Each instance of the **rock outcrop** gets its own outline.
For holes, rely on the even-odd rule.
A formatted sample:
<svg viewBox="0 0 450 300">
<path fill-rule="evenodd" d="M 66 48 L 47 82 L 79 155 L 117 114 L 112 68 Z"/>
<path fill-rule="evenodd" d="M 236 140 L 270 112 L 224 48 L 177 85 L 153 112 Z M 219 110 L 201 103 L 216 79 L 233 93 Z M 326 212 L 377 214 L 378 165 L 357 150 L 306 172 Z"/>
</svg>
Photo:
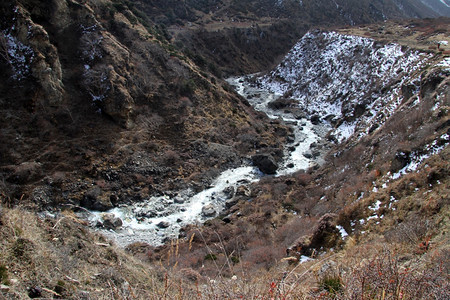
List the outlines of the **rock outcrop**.
<svg viewBox="0 0 450 300">
<path fill-rule="evenodd" d="M 102 216 L 103 223 L 103 227 L 107 229 L 115 230 L 119 228 L 123 225 L 123 221 L 119 218 L 114 215 L 115 214 L 107 213 Z"/>
<path fill-rule="evenodd" d="M 258 154 L 253 156 L 252 157 L 252 161 L 254 165 L 258 167 L 261 171 L 262 172 L 266 174 L 275 174 L 278 168 L 278 165 L 273 156 L 269 154 Z"/>
<path fill-rule="evenodd" d="M 48 33 L 43 26 L 34 22 L 29 13 L 23 6 L 14 6 L 13 3 L 3 4 L 1 8 L 2 14 L 7 25 L 1 28 L 2 33 L 0 40 L 2 47 L 2 55 L 9 67 L 7 70 L 13 79 L 20 81 L 32 78 L 37 90 L 42 96 L 37 99 L 40 104 L 46 106 L 50 105 L 54 106 L 60 104 L 64 96 L 63 76 L 59 57 L 57 49 L 51 41 Z"/>
<path fill-rule="evenodd" d="M 319 251 L 337 246 L 341 241 L 341 236 L 339 231 L 336 226 L 336 221 L 337 215 L 328 213 L 321 217 L 314 229 L 312 234 L 303 236 L 297 239 L 286 251 L 288 256 L 294 256 L 299 257 L 303 255 L 308 256 L 319 253 Z"/>
</svg>

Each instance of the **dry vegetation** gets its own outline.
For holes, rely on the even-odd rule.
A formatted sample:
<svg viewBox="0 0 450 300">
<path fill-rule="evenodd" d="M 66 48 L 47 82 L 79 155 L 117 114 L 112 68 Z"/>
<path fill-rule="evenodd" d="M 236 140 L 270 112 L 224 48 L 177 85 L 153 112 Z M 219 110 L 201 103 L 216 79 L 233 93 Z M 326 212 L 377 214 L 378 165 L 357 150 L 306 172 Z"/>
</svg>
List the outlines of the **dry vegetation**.
<svg viewBox="0 0 450 300">
<path fill-rule="evenodd" d="M 450 45 L 445 45 L 441 44 L 438 48 L 438 42 L 446 41 L 450 43 L 449 28 L 449 18 L 442 17 L 435 19 L 420 19 L 412 21 L 408 20 L 402 21 L 388 21 L 381 25 L 377 24 L 356 27 L 343 29 L 338 29 L 337 31 L 344 34 L 357 35 L 371 38 L 385 42 L 394 42 L 415 49 L 437 53 L 440 52 L 446 55 L 450 55 Z"/>
<path fill-rule="evenodd" d="M 268 269 L 258 265 L 258 258 L 267 255 L 268 246 L 261 251 L 256 247 L 250 253 L 256 257 L 229 252 L 222 243 L 222 237 L 217 234 L 217 243 L 207 243 L 201 232 L 197 232 L 206 250 L 206 255 L 195 250 L 195 236 L 191 236 L 188 241 L 190 257 L 200 262 L 196 270 L 184 266 L 187 255 L 181 255 L 181 242 L 173 242 L 165 260 L 149 262 L 154 254 L 151 248 L 141 252 L 140 262 L 98 235 L 90 233 L 82 222 L 67 211 L 56 219 L 39 217 L 20 208 L 10 209 L 3 207 L 1 211 L 0 273 L 2 284 L 8 286 L 8 291 L 2 290 L 2 294 L 6 299 L 32 297 L 78 299 L 330 299 L 449 299 L 449 273 L 448 207 L 443 208 L 447 217 L 441 220 L 421 218 L 419 223 L 411 221 L 404 226 L 390 227 L 384 235 L 379 233 L 384 224 L 374 227 L 374 232 L 348 236 L 342 249 L 321 254 L 313 260 L 298 264 L 276 257 Z M 449 192 L 449 182 L 447 178 L 439 187 L 428 194 L 431 199 Z M 206 276 L 201 274 L 203 269 L 213 268 L 216 275 Z M 289 225 L 300 229 L 306 224 L 296 220 Z M 397 205 L 403 204 L 401 199 Z"/>
<path fill-rule="evenodd" d="M 448 77 L 429 69 L 422 77 L 420 102 L 413 97 L 405 100 L 400 108 L 385 124 L 358 141 L 352 139 L 333 150 L 322 167 L 305 171 L 286 177 L 265 177 L 259 183 L 237 189 L 236 203 L 225 214 L 200 226 L 186 226 L 179 239 L 157 249 L 143 243 L 134 243 L 122 251 L 101 236 L 89 231 L 84 223 L 69 212 L 64 212 L 56 218 L 40 217 L 19 207 L 9 208 L 9 198 L 2 194 L 0 226 L 0 279 L 3 285 L 0 295 L 6 299 L 33 296 L 78 299 L 449 299 L 449 248 L 450 150 L 448 146 L 449 114 Z M 403 168 L 400 152 L 421 155 L 428 153 L 430 144 L 441 149 L 421 162 L 417 169 L 394 179 L 391 175 Z M 166 147 L 163 156 L 164 163 L 168 165 L 182 159 Z M 336 225 L 341 226 L 350 235 L 343 237 L 337 233 Z M 104 180 L 96 183 L 99 187 L 109 184 Z M 310 256 L 310 260 L 298 263 L 305 255 Z M 216 153 L 204 151 L 197 145 L 197 153 Z"/>
<path fill-rule="evenodd" d="M 98 13 L 123 43 L 145 54 L 149 51 L 163 61 L 163 78 L 146 76 L 150 69 L 138 68 L 134 83 L 138 109 L 142 109 L 135 120 L 136 130 L 122 129 L 111 123 L 99 129 L 95 127 L 105 121 L 93 113 L 84 130 L 97 132 L 86 136 L 73 121 L 86 116 L 74 114 L 83 103 L 61 106 L 72 121 L 54 128 L 38 114 L 29 117 L 34 122 L 22 131 L 8 127 L 2 128 L 2 137 L 14 142 L 2 144 L 2 159 L 14 165 L 2 165 L 3 176 L 0 181 L 0 299 L 54 298 L 75 299 L 450 299 L 449 224 L 450 174 L 448 73 L 434 73 L 430 69 L 422 76 L 420 101 L 413 97 L 404 100 L 399 110 L 383 125 L 360 140 L 350 140 L 332 150 L 323 167 L 299 172 L 289 177 L 263 178 L 259 183 L 238 188 L 235 204 L 223 215 L 200 226 L 187 226 L 178 239 L 158 248 L 137 242 L 122 250 L 100 235 L 91 232 L 85 223 L 68 210 L 54 216 L 39 215 L 20 205 L 26 200 L 33 205 L 80 204 L 91 196 L 98 202 L 137 201 L 157 190 L 178 189 L 190 182 L 206 182 L 221 168 L 240 163 L 238 155 L 251 153 L 256 141 L 268 148 L 279 148 L 282 138 L 264 124 L 265 118 L 251 111 L 245 102 L 230 93 L 217 77 L 206 74 L 187 57 L 164 41 L 164 30 L 153 27 L 145 29 L 134 14 L 118 1 L 113 5 L 103 6 L 101 1 L 92 1 Z M 418 21 L 412 28 L 399 23 L 349 29 L 343 32 L 399 41 L 417 48 L 446 53 L 444 49 L 428 49 L 435 40 L 448 40 L 448 21 L 442 19 L 431 22 Z M 393 180 L 392 174 L 402 168 L 401 153 L 423 155 L 433 143 L 442 150 L 423 160 L 417 170 Z M 23 109 L 2 111 L 9 126 L 24 124 Z M 150 78 L 171 81 L 172 85 L 153 93 L 148 89 Z M 26 191 L 19 184 L 42 182 Z M 134 34 L 145 40 L 130 46 Z M 343 238 L 335 225 L 342 227 L 349 235 Z M 58 139 L 57 130 L 68 132 L 64 139 Z M 133 57 L 137 65 L 147 57 Z M 14 97 L 8 96 L 2 108 Z M 310 259 L 300 263 L 306 253 Z M 147 50 L 148 41 L 156 44 Z M 113 191 L 122 190 L 119 198 Z M 33 160 L 44 161 L 44 167 Z"/>
</svg>

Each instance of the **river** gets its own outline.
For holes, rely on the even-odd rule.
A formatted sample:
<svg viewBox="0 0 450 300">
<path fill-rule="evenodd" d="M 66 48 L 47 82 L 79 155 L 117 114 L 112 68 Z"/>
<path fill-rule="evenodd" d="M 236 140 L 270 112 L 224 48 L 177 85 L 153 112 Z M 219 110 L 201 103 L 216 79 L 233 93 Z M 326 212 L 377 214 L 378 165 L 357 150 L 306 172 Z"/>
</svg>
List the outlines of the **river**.
<svg viewBox="0 0 450 300">
<path fill-rule="evenodd" d="M 211 187 L 198 193 L 188 190 L 179 191 L 178 196 L 167 196 L 151 197 L 145 201 L 131 205 L 123 205 L 106 212 L 114 215 L 122 220 L 123 224 L 121 228 L 115 231 L 99 229 L 102 233 L 116 241 L 119 246 L 125 246 L 133 242 L 145 242 L 154 246 L 160 245 L 170 239 L 177 238 L 181 228 L 189 224 L 200 224 L 213 217 L 225 209 L 225 200 L 232 198 L 232 194 L 239 186 L 258 181 L 264 175 L 255 167 L 251 165 L 246 165 L 222 172 L 220 176 L 214 180 Z M 265 112 L 272 119 L 281 119 L 293 128 L 293 132 L 295 136 L 285 148 L 285 157 L 275 176 L 287 175 L 299 170 L 307 168 L 314 164 L 322 164 L 324 150 L 316 152 L 314 156 L 311 152 L 311 144 L 319 143 L 331 128 L 324 124 L 313 125 L 306 117 L 299 117 L 286 110 L 273 110 L 267 105 L 281 96 L 270 92 L 257 84 L 252 83 L 252 75 L 228 78 L 227 82 L 257 110 Z M 103 217 L 105 213 L 92 211 L 88 213 L 84 212 L 82 217 L 87 218 L 94 227 Z"/>
</svg>

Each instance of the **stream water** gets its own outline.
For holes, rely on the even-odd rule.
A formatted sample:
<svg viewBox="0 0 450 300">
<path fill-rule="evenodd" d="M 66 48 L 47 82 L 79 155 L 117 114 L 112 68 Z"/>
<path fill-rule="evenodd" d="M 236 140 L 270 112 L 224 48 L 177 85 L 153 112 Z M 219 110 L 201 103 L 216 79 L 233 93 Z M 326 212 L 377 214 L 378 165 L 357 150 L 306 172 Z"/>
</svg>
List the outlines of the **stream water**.
<svg viewBox="0 0 450 300">
<path fill-rule="evenodd" d="M 180 191 L 177 196 L 167 196 L 151 197 L 146 201 L 130 205 L 119 206 L 107 212 L 121 219 L 123 223 L 122 227 L 116 231 L 100 229 L 105 235 L 115 240 L 118 245 L 123 246 L 139 241 L 155 246 L 161 245 L 168 239 L 176 238 L 181 228 L 189 224 L 202 223 L 208 219 L 212 218 L 225 209 L 225 201 L 233 197 L 233 194 L 237 187 L 257 181 L 264 175 L 255 166 L 246 165 L 237 168 L 224 171 L 213 183 L 210 188 L 196 194 L 191 190 Z M 311 144 L 319 142 L 331 128 L 323 124 L 313 125 L 308 119 L 296 117 L 291 113 L 283 110 L 273 110 L 268 107 L 269 103 L 277 99 L 281 95 L 274 94 L 255 84 L 251 84 L 250 76 L 228 78 L 227 82 L 236 89 L 239 94 L 246 98 L 255 109 L 264 112 L 272 119 L 281 119 L 293 128 L 293 132 L 295 136 L 285 150 L 285 158 L 279 168 L 276 176 L 286 175 L 322 162 L 322 155 L 311 155 Z M 105 213 L 92 211 L 83 215 L 94 225 L 101 221 Z"/>
</svg>

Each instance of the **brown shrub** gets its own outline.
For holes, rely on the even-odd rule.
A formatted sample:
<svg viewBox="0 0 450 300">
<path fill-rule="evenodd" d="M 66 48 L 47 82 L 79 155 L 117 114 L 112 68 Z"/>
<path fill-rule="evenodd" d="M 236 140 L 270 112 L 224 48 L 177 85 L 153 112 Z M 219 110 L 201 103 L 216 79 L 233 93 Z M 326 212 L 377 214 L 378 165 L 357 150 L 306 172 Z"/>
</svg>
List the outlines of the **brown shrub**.
<svg viewBox="0 0 450 300">
<path fill-rule="evenodd" d="M 242 262 L 248 269 L 255 270 L 260 268 L 264 268 L 268 270 L 280 260 L 284 256 L 285 252 L 283 248 L 278 245 L 273 245 L 262 242 L 260 240 L 252 242 L 248 246 L 249 250 L 248 250 L 242 254 Z"/>
<path fill-rule="evenodd" d="M 179 159 L 179 154 L 172 150 L 169 149 L 164 152 L 163 157 L 166 164 L 170 165 L 174 165 Z"/>
<path fill-rule="evenodd" d="M 385 233 L 385 237 L 388 243 L 404 243 L 408 244 L 417 245 L 428 236 L 431 236 L 431 231 L 432 225 L 430 220 L 423 220 L 416 215 L 409 220 L 401 223 L 401 224 L 392 227 L 392 229 Z"/>
<path fill-rule="evenodd" d="M 428 268 L 422 271 L 410 268 L 400 266 L 399 260 L 388 250 L 384 250 L 381 254 L 376 257 L 360 268 L 355 268 L 351 273 L 344 277 L 346 299 L 449 299 L 450 295 L 450 287 L 447 278 L 448 270 L 444 269 L 438 265 L 434 267 Z"/>
<path fill-rule="evenodd" d="M 305 235 L 311 234 L 313 230 L 313 224 L 316 224 L 318 218 L 314 217 L 295 217 L 285 224 L 277 229 L 274 234 L 276 243 L 285 248 L 289 246 L 299 237 Z"/>
</svg>

